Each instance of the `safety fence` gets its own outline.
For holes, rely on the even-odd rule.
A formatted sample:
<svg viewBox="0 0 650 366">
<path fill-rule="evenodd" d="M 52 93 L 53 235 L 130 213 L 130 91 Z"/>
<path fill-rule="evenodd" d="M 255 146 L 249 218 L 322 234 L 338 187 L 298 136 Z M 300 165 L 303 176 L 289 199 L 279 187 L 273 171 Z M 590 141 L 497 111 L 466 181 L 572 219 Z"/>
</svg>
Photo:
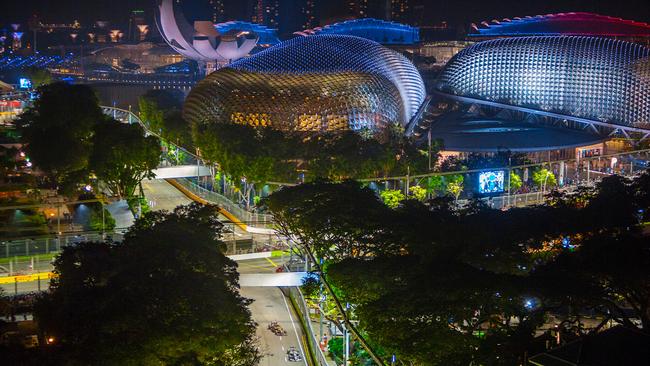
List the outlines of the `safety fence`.
<svg viewBox="0 0 650 366">
<path fill-rule="evenodd" d="M 300 319 L 303 328 L 306 334 L 309 351 L 317 365 L 322 366 L 326 366 L 335 364 L 334 362 L 327 359 L 320 347 L 319 341 L 313 328 L 309 314 L 309 309 L 302 293 L 298 287 L 289 287 L 284 288 L 285 294 L 289 296 L 293 303 Z"/>
<path fill-rule="evenodd" d="M 0 277 L 28 274 L 51 270 L 53 258 L 67 246 L 90 241 L 108 241 L 121 242 L 124 234 L 120 232 L 85 232 L 71 233 L 54 236 L 47 236 L 31 238 L 24 238 L 0 241 Z M 285 249 L 286 245 L 275 235 L 263 235 L 259 234 L 251 235 L 236 234 L 231 228 L 230 232 L 224 234 L 222 239 L 226 246 L 226 255 L 237 255 L 253 253 L 268 252 Z"/>
</svg>

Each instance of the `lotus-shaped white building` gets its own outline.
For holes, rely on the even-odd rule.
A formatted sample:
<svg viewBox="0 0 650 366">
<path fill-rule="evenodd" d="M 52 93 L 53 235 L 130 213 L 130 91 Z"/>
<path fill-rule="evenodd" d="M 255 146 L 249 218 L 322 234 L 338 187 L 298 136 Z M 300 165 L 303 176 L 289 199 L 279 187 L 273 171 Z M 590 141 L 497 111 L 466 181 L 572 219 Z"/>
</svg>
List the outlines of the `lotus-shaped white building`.
<svg viewBox="0 0 650 366">
<path fill-rule="evenodd" d="M 210 21 L 195 21 L 192 27 L 173 0 L 159 0 L 157 5 L 156 24 L 165 41 L 176 51 L 185 57 L 200 62 L 226 64 L 246 56 L 257 44 L 259 37 L 250 31 L 243 31 L 233 30 L 221 35 L 216 29 L 215 25 Z"/>
</svg>

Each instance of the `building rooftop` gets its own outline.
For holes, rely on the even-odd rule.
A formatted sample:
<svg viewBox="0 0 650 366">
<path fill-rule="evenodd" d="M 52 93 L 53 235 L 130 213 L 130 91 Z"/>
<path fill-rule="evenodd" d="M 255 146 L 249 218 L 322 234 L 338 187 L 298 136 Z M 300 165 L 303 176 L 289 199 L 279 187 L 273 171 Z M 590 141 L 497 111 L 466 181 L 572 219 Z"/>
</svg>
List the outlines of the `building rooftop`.
<svg viewBox="0 0 650 366">
<path fill-rule="evenodd" d="M 371 18 L 365 18 L 361 19 L 355 19 L 327 25 L 294 33 L 294 34 L 303 36 L 329 34 L 342 35 L 349 35 L 356 36 L 372 40 L 385 45 L 409 45 L 419 42 L 419 28 L 404 24 L 383 20 Z"/>
<path fill-rule="evenodd" d="M 442 139 L 445 151 L 492 152 L 507 151 L 516 152 L 531 152 L 555 150 L 588 145 L 603 141 L 604 137 L 580 130 L 534 124 L 529 122 L 495 118 L 485 118 L 476 116 L 464 115 L 458 112 L 452 112 L 435 121 L 431 127 L 431 133 L 432 139 Z"/>
<path fill-rule="evenodd" d="M 571 12 L 567 13 L 550 14 L 508 19 L 486 21 L 476 24 L 472 24 L 468 37 L 497 37 L 520 36 L 555 35 L 605 36 L 610 37 L 650 37 L 650 24 L 592 13 L 580 12 Z"/>
</svg>

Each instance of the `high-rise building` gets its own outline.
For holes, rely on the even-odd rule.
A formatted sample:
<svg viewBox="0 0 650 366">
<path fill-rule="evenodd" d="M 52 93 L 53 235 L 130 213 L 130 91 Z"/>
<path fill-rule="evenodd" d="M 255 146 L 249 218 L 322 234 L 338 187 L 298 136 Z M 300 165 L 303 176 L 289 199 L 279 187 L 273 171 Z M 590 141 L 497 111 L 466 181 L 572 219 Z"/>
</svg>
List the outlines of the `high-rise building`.
<svg viewBox="0 0 650 366">
<path fill-rule="evenodd" d="M 278 29 L 280 34 L 290 34 L 298 30 L 309 29 L 319 25 L 320 21 L 318 4 L 318 0 L 250 0 L 248 8 L 251 21 L 254 23 Z"/>
<path fill-rule="evenodd" d="M 390 8 L 390 20 L 397 22 L 406 23 L 411 23 L 412 13 L 412 5 L 410 0 L 390 0 Z"/>
<path fill-rule="evenodd" d="M 301 28 L 302 30 L 309 29 L 313 28 L 319 25 L 320 21 L 319 16 L 319 10 L 316 4 L 316 0 L 306 0 L 302 1 L 301 8 L 301 22 L 302 20 Z"/>
<path fill-rule="evenodd" d="M 222 0 L 209 0 L 209 3 L 212 14 L 212 21 L 215 23 L 223 22 L 227 20 L 226 17 L 225 12 L 224 1 Z"/>
<path fill-rule="evenodd" d="M 132 42 L 134 43 L 144 41 L 145 38 L 149 31 L 148 25 L 145 19 L 145 14 L 143 10 L 132 10 L 129 18 L 127 38 L 127 42 Z"/>
<path fill-rule="evenodd" d="M 267 26 L 273 28 L 278 28 L 280 23 L 280 0 L 253 0 L 251 3 L 251 22 Z"/>
<path fill-rule="evenodd" d="M 210 20 L 215 23 L 222 22 L 227 20 L 226 11 L 224 3 L 224 0 L 206 0 L 202 1 L 190 0 L 174 0 L 175 3 L 181 7 L 191 20 Z"/>
<path fill-rule="evenodd" d="M 348 0 L 348 14 L 356 18 L 373 18 L 389 20 L 406 23 L 410 23 L 412 12 L 412 0 Z"/>
</svg>

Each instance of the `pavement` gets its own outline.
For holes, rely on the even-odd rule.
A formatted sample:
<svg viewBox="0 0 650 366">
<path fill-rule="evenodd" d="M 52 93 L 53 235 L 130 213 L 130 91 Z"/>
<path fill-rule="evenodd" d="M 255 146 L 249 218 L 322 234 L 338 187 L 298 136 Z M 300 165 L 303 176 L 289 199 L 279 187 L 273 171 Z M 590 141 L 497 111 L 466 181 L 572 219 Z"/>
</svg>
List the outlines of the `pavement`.
<svg viewBox="0 0 650 366">
<path fill-rule="evenodd" d="M 146 199 L 149 201 L 149 205 L 152 210 L 164 210 L 171 211 L 179 205 L 185 205 L 193 202 L 189 198 L 179 191 L 165 180 L 143 180 L 142 185 Z"/>
<path fill-rule="evenodd" d="M 134 217 L 128 206 L 126 200 L 118 200 L 120 201 L 113 202 L 105 206 L 106 210 L 108 210 L 113 218 L 115 219 L 115 228 L 127 228 L 131 226 L 134 221 Z"/>
<path fill-rule="evenodd" d="M 143 180 L 142 185 L 146 199 L 149 201 L 149 205 L 152 210 L 164 210 L 171 211 L 179 205 L 183 205 L 191 203 L 192 201 L 164 180 Z M 107 205 L 106 208 L 111 214 L 116 221 L 116 228 L 127 228 L 133 225 L 135 219 L 128 207 L 126 200 L 120 200 Z"/>
<path fill-rule="evenodd" d="M 155 211 L 163 210 L 170 211 L 180 205 L 186 205 L 192 203 L 192 200 L 165 180 L 160 179 L 158 180 L 143 180 L 142 185 L 145 196 L 149 203 L 150 208 Z M 227 223 L 231 221 L 222 215 L 219 215 L 219 220 L 227 224 L 226 225 L 232 233 L 232 235 L 225 235 L 224 239 L 231 240 L 240 239 L 246 237 L 251 237 L 251 234 L 245 232 L 235 225 Z"/>
</svg>

